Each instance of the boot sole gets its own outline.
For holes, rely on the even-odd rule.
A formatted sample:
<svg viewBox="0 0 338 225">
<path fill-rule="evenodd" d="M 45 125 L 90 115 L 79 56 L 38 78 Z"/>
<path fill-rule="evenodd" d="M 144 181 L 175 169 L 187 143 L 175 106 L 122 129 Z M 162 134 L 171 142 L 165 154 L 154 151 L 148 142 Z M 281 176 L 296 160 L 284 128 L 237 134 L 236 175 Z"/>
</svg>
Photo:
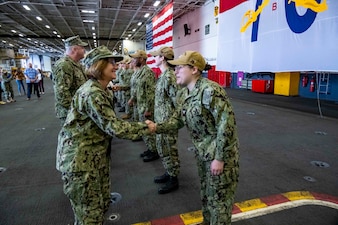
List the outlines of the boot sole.
<svg viewBox="0 0 338 225">
<path fill-rule="evenodd" d="M 158 193 L 159 194 L 165 194 L 178 190 L 179 186 L 176 187 L 169 190 L 161 191 L 159 188 Z"/>
</svg>

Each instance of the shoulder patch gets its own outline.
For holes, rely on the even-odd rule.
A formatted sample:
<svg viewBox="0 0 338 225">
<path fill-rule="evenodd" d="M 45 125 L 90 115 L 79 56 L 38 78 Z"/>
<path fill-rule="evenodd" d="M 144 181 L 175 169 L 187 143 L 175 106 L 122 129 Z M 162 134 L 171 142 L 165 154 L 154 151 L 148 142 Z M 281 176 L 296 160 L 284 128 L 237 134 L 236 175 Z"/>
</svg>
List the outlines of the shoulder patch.
<svg viewBox="0 0 338 225">
<path fill-rule="evenodd" d="M 209 105 L 211 104 L 214 93 L 214 92 L 213 88 L 207 88 L 203 90 L 202 104 L 205 105 Z"/>
</svg>

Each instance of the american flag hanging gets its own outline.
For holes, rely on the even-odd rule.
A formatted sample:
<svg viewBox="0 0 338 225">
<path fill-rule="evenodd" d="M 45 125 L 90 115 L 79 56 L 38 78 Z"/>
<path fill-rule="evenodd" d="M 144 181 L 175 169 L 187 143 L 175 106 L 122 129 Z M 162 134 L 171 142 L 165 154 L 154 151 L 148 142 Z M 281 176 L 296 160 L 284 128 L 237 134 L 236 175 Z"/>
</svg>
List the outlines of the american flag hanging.
<svg viewBox="0 0 338 225">
<path fill-rule="evenodd" d="M 153 21 L 146 25 L 146 47 L 147 53 L 158 50 L 161 46 L 173 47 L 173 2 L 171 1 L 168 5 L 163 8 L 152 20 Z M 147 64 L 153 69 L 155 60 L 149 54 Z M 155 68 L 155 72 L 157 72 L 156 70 Z"/>
</svg>

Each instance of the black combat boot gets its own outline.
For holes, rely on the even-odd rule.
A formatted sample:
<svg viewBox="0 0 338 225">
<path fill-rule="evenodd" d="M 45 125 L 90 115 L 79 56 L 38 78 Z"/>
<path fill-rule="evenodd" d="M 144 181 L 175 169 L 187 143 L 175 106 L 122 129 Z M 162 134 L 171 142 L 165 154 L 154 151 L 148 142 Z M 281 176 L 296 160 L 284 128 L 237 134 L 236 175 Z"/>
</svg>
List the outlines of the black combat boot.
<svg viewBox="0 0 338 225">
<path fill-rule="evenodd" d="M 157 183 L 165 183 L 169 180 L 170 176 L 166 171 L 163 175 L 154 177 L 154 182 Z"/>
<path fill-rule="evenodd" d="M 169 193 L 173 191 L 178 189 L 179 187 L 179 185 L 177 177 L 174 177 L 170 176 L 168 181 L 165 184 L 165 185 L 159 188 L 158 191 L 159 194 L 164 194 Z"/>
<path fill-rule="evenodd" d="M 155 160 L 159 159 L 159 156 L 157 152 L 150 152 L 149 154 L 143 157 L 143 161 L 146 162 L 154 161 Z"/>
<path fill-rule="evenodd" d="M 144 151 L 144 152 L 140 154 L 140 158 L 141 156 L 142 158 L 150 154 L 152 152 L 149 150 L 148 150 Z"/>
</svg>

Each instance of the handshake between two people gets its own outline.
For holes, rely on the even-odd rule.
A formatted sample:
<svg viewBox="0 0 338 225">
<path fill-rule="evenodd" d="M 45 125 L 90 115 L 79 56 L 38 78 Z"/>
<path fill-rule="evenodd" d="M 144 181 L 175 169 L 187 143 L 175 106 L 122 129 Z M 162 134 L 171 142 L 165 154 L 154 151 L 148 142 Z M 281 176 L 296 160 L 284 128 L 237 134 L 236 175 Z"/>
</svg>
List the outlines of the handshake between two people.
<svg viewBox="0 0 338 225">
<path fill-rule="evenodd" d="M 150 120 L 146 120 L 145 123 L 147 124 L 148 128 L 148 129 L 150 132 L 150 133 L 154 134 L 156 131 L 156 123 L 154 123 L 154 122 Z"/>
</svg>

